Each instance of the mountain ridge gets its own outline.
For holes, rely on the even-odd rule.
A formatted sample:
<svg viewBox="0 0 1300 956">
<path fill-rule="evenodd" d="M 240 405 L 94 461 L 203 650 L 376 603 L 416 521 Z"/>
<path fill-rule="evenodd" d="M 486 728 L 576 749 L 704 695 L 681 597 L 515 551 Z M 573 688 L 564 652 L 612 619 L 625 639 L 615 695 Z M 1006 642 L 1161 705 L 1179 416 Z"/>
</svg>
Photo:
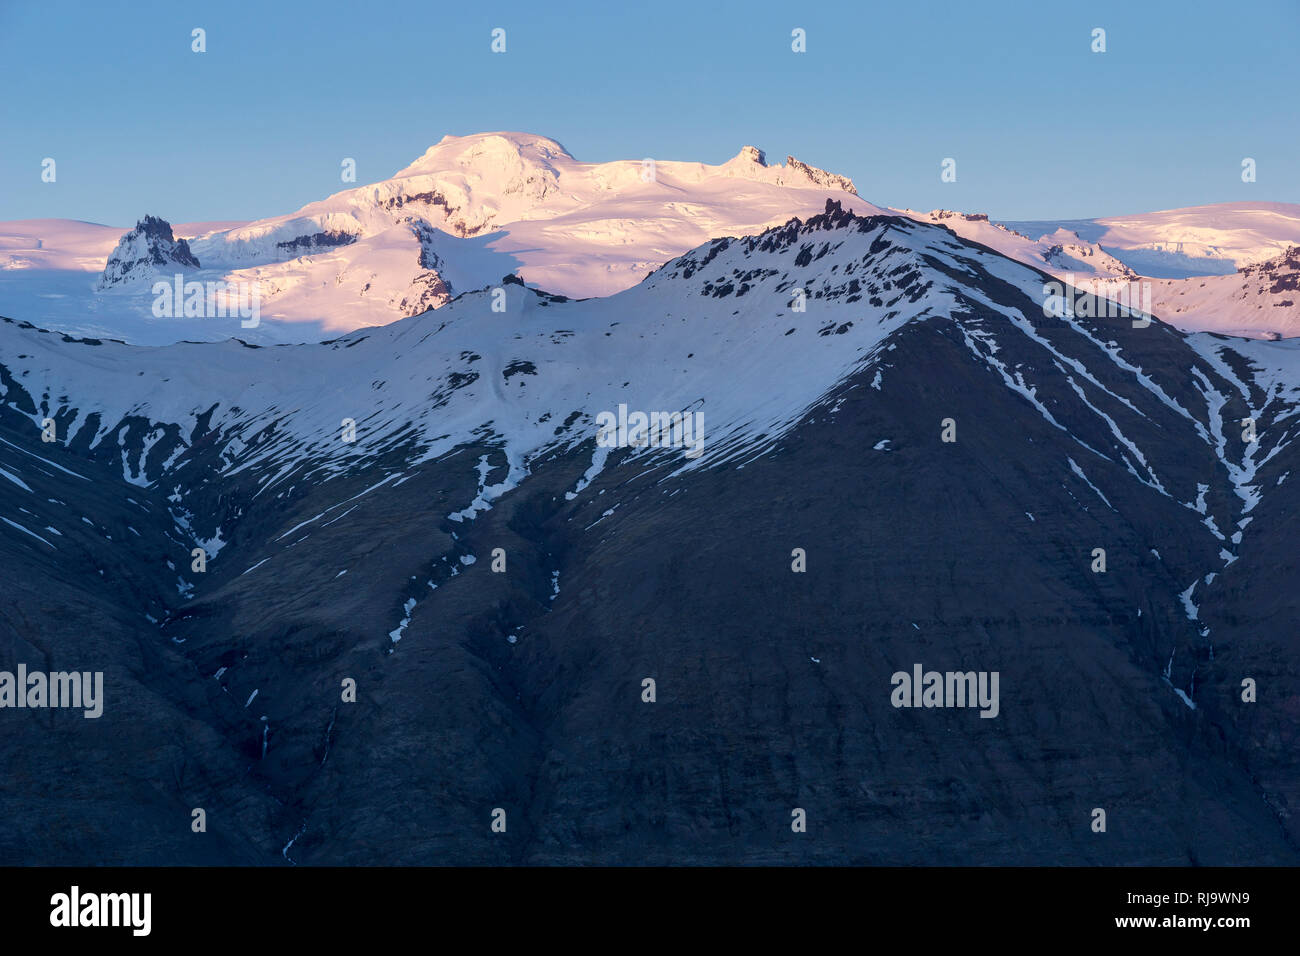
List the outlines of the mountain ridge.
<svg viewBox="0 0 1300 956">
<path fill-rule="evenodd" d="M 783 166 L 769 166 L 762 150 L 748 145 L 720 165 L 651 159 L 580 163 L 555 139 L 526 133 L 495 132 L 445 137 L 387 180 L 345 189 L 286 214 L 244 223 L 197 224 L 183 237 L 202 266 L 188 278 L 257 291 L 261 309 L 255 326 L 236 329 L 219 314 L 209 319 L 155 316 L 148 282 L 125 282 L 116 274 L 99 277 L 100 291 L 88 294 L 80 274 L 97 248 L 109 255 L 105 230 L 54 224 L 12 224 L 0 230 L 0 309 L 82 334 L 144 342 L 236 336 L 264 343 L 321 340 L 444 305 L 465 291 L 493 286 L 506 274 L 573 299 L 607 295 L 628 287 L 675 256 L 719 236 L 753 235 L 792 217 L 816 215 L 830 197 L 863 214 L 900 214 L 953 226 L 960 234 L 1073 283 L 1144 284 L 1153 295 L 1153 310 L 1189 330 L 1221 331 L 1255 337 L 1290 336 L 1299 328 L 1294 299 L 1274 293 L 1245 271 L 1300 240 L 1300 208 L 1276 203 L 1238 203 L 1103 219 L 1002 225 L 983 214 L 890 210 L 862 201 L 852 180 L 788 157 Z M 151 279 L 157 268 L 144 262 L 139 275 Z M 1203 272 L 1225 273 L 1229 278 L 1205 279 Z"/>
<path fill-rule="evenodd" d="M 4 656 L 105 670 L 106 708 L 101 720 L 18 725 L 0 858 L 30 860 L 29 822 L 77 811 L 82 826 L 41 846 L 45 861 L 221 862 L 265 865 L 395 863 L 1294 863 L 1300 856 L 1294 819 L 1296 652 L 1278 594 L 1290 573 L 1298 391 L 1289 342 L 1239 342 L 1116 317 L 1053 317 L 1041 309 L 1047 273 L 905 216 L 858 216 L 834 200 L 821 213 L 750 236 L 702 243 L 614 297 L 577 302 L 504 282 L 506 312 L 493 312 L 491 290 L 470 292 L 437 310 L 324 343 L 263 348 L 232 342 L 143 346 L 96 344 L 12 322 L 0 323 L 0 539 L 14 600 L 0 609 Z M 1002 674 L 1000 716 L 891 707 L 889 674 L 916 664 Z M 600 446 L 595 415 L 622 402 L 637 410 L 702 411 L 706 443 L 698 461 L 673 448 Z M 791 841 L 790 808 L 805 808 L 820 839 Z M 191 808 L 206 807 L 214 840 L 193 840 Z M 1088 826 L 1094 806 L 1108 810 L 1111 831 L 1101 839 Z M 1260 681 L 1258 704 L 1239 701 L 1242 676 Z M 82 595 L 70 610 L 45 598 L 50 589 Z M 508 813 L 508 836 L 489 831 L 493 807 Z M 1258 420 L 1253 443 L 1239 438 L 1246 417 Z M 52 747 L 64 772 L 42 777 Z"/>
</svg>

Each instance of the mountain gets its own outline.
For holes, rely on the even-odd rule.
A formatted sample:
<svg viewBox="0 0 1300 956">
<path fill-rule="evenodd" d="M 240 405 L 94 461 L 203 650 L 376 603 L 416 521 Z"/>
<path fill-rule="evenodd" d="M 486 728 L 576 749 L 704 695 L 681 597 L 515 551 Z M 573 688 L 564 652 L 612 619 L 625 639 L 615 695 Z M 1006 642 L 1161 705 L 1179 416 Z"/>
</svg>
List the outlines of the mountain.
<svg viewBox="0 0 1300 956">
<path fill-rule="evenodd" d="M 603 296 L 629 287 L 674 256 L 718 236 L 751 234 L 795 216 L 816 214 L 829 196 L 862 213 L 881 211 L 857 197 L 852 181 L 789 157 L 784 165 L 769 166 L 762 151 L 748 145 L 723 165 L 650 159 L 597 163 L 579 162 L 554 140 L 532 134 L 503 132 L 444 138 L 389 179 L 341 192 L 284 216 L 181 232 L 203 268 L 187 280 L 236 284 L 259 290 L 261 312 L 256 327 L 240 326 L 227 317 L 159 319 L 147 285 L 90 296 L 84 276 L 28 270 L 0 271 L 0 312 L 25 317 L 40 313 L 40 324 L 76 334 L 152 344 L 237 337 L 259 343 L 316 341 L 359 328 L 381 325 L 443 305 L 458 294 L 498 284 L 504 275 L 516 275 L 549 292 L 575 297 Z M 0 225 L 0 243 L 18 247 L 33 230 L 25 224 L 11 239 Z M 108 273 L 97 282 L 101 292 L 113 284 Z"/>
<path fill-rule="evenodd" d="M 1253 338 L 1283 338 L 1300 334 L 1300 312 L 1295 291 L 1300 278 L 1300 263 L 1295 254 L 1300 237 L 1300 207 L 1278 203 L 1240 203 L 1182 209 L 1125 218 L 1055 222 L 991 222 L 987 215 L 938 210 L 927 213 L 903 210 L 911 218 L 946 225 L 962 236 L 1031 266 L 1047 270 L 1058 279 L 1106 297 L 1148 302 L 1147 310 L 1184 331 L 1207 331 Z"/>
<path fill-rule="evenodd" d="M 1265 263 L 1294 277 L 1285 253 L 1300 242 L 1300 206 L 1281 203 L 1233 203 L 1091 220 L 996 222 L 980 212 L 886 210 L 862 200 L 852 180 L 788 157 L 783 165 L 769 166 L 763 151 L 748 145 L 722 165 L 648 159 L 582 163 L 553 139 L 517 131 L 445 137 L 389 179 L 340 192 L 285 215 L 245 222 L 192 223 L 173 227 L 201 268 L 154 251 L 131 252 L 139 227 L 121 238 L 124 248 L 114 253 L 110 227 L 53 220 L 0 223 L 0 312 L 71 334 L 149 344 L 237 337 L 256 344 L 317 341 L 444 306 L 459 294 L 496 286 L 509 274 L 535 287 L 572 298 L 606 296 L 630 287 L 663 263 L 711 239 L 752 235 L 791 218 L 816 214 L 830 197 L 858 215 L 899 214 L 932 223 L 1075 285 L 1091 281 L 1097 294 L 1112 295 L 1139 282 L 1155 313 L 1187 331 L 1213 331 L 1255 337 L 1290 337 L 1298 321 L 1293 297 L 1247 271 Z M 146 274 L 229 287 L 198 314 L 158 307 L 151 282 L 122 282 L 123 255 Z M 217 307 L 225 298 L 249 302 L 256 293 L 257 315 Z"/>
<path fill-rule="evenodd" d="M 191 252 L 186 240 L 175 238 L 170 224 L 159 218 L 147 215 L 132 230 L 122 237 L 108 258 L 97 287 L 100 292 L 118 285 L 149 283 L 165 275 L 170 279 L 170 270 L 198 269 L 201 265 Z"/>
<path fill-rule="evenodd" d="M 1275 257 L 1245 265 L 1235 274 L 1182 280 L 1156 280 L 1153 284 L 1155 309 L 1169 321 L 1184 329 L 1212 331 L 1254 338 L 1290 338 L 1300 333 L 1300 247 L 1291 246 Z"/>
<path fill-rule="evenodd" d="M 1042 288 L 1053 277 L 934 224 L 888 214 L 856 215 L 848 193 L 819 214 L 690 248 L 615 296 L 578 301 L 501 278 L 431 311 L 315 344 L 259 347 L 234 341 L 139 347 L 0 322 L 0 557 L 11 581 L 0 615 L 2 665 L 105 671 L 103 717 L 48 711 L 10 724 L 11 762 L 0 796 L 0 859 L 54 863 L 791 863 L 1292 864 L 1300 858 L 1296 817 L 1300 679 L 1288 582 L 1293 581 L 1300 356 L 1295 344 L 1183 333 L 1163 323 L 1046 314 Z M 922 669 L 1000 675 L 998 711 L 894 706 L 894 677 Z M 699 444 L 609 444 L 609 421 L 676 412 Z M 207 811 L 207 833 L 191 832 L 193 808 Z"/>
<path fill-rule="evenodd" d="M 1260 201 L 1217 204 L 1098 219 L 1039 222 L 1003 222 L 1008 227 L 1031 236 L 1062 229 L 1075 233 L 1084 240 L 1098 244 L 1139 272 L 1155 278 L 1179 278 L 1226 274 L 1277 256 L 1293 245 L 1300 244 L 1300 205 Z"/>
<path fill-rule="evenodd" d="M 1105 282 L 1117 281 L 1128 282 L 1139 278 L 1138 273 L 1096 244 L 1082 239 L 1078 234 L 1059 225 L 1050 232 L 1033 229 L 1030 234 L 1022 233 L 1007 225 L 991 221 L 986 213 L 962 213 L 951 210 L 934 210 L 927 213 L 913 210 L 900 210 L 902 214 L 920 221 L 944 225 L 962 237 L 985 246 L 1008 257 L 1063 277 L 1070 275 L 1082 280 Z"/>
</svg>

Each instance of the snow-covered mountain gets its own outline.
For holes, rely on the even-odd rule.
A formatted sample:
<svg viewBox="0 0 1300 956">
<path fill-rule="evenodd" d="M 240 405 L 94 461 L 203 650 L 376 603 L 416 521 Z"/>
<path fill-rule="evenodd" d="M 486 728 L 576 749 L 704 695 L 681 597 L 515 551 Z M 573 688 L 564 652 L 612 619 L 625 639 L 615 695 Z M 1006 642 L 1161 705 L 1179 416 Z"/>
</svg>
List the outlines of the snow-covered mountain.
<svg viewBox="0 0 1300 956">
<path fill-rule="evenodd" d="M 255 285 L 261 296 L 260 326 L 245 330 L 230 322 L 159 318 L 152 314 L 147 284 L 120 285 L 118 275 L 99 279 L 99 287 L 118 286 L 103 296 L 86 295 L 84 276 L 0 270 L 0 313 L 26 317 L 39 309 L 44 323 L 65 331 L 157 344 L 181 339 L 218 340 L 233 335 L 255 342 L 313 341 L 362 327 L 376 326 L 441 305 L 463 292 L 499 285 L 503 276 L 517 275 L 538 288 L 572 297 L 604 296 L 629 287 L 669 259 L 712 238 L 753 234 L 797 215 L 814 215 L 831 196 L 863 214 L 881 211 L 857 197 L 852 181 L 788 157 L 785 165 L 769 166 L 761 150 L 748 146 L 722 165 L 647 159 L 602 163 L 581 163 L 554 140 L 530 134 L 503 132 L 444 138 L 413 163 L 384 181 L 343 191 L 287 215 L 205 230 L 176 228 L 203 267 L 188 280 Z M 12 247 L 11 264 L 31 268 L 39 260 L 18 250 L 38 230 L 28 223 L 9 237 L 0 223 L 0 248 Z M 56 241 L 69 242 L 70 227 L 60 225 Z"/>
<path fill-rule="evenodd" d="M 716 239 L 670 261 L 632 288 L 607 298 L 572 300 L 506 281 L 501 289 L 464 294 L 442 309 L 314 345 L 258 347 L 234 341 L 149 347 L 76 339 L 10 320 L 0 327 L 0 365 L 7 369 L 2 405 L 38 429 L 52 419 L 61 443 L 104 461 L 129 485 L 168 492 L 178 528 L 214 551 L 240 533 L 244 505 L 223 494 L 218 507 L 194 507 L 203 485 L 239 480 L 252 498 L 294 499 L 294 490 L 329 482 L 384 459 L 389 479 L 472 445 L 488 451 L 476 493 L 452 519 L 469 520 L 529 475 L 533 463 L 558 453 L 585 455 L 585 471 L 570 493 L 587 487 L 610 460 L 610 449 L 593 443 L 600 415 L 619 406 L 704 416 L 708 454 L 676 460 L 673 475 L 751 461 L 776 449 L 786 434 L 854 375 L 877 391 L 890 381 L 894 334 L 915 323 L 951 322 L 966 355 L 1024 402 L 1026 413 L 1057 430 L 1068 413 L 1070 444 L 1081 462 L 1094 461 L 1203 516 L 1231 564 L 1238 541 L 1217 529 L 1239 526 L 1267 489 L 1256 482 L 1259 467 L 1290 446 L 1300 377 L 1287 342 L 1261 352 L 1220 337 L 1184 336 L 1158 321 L 1138 330 L 1129 316 L 1052 319 L 1043 310 L 1044 267 L 1029 268 L 938 227 L 891 215 L 858 216 L 829 199 L 824 213 L 739 239 Z M 1217 476 L 1194 481 L 1183 460 L 1189 450 L 1146 446 L 1140 434 L 1171 413 Z M 1280 424 L 1229 457 L 1222 408 Z M 1039 381 L 1008 358 L 1024 347 L 1045 353 Z M 662 460 L 663 449 L 641 448 L 629 460 Z M 1255 368 L 1270 370 L 1258 383 L 1250 378 Z"/>
<path fill-rule="evenodd" d="M 1181 209 L 1124 218 L 1054 222 L 991 222 L 987 215 L 935 210 L 927 213 L 904 209 L 903 214 L 921 221 L 944 224 L 959 235 L 1098 295 L 1140 294 L 1155 315 L 1185 331 L 1210 331 L 1253 338 L 1280 338 L 1300 334 L 1300 301 L 1295 293 L 1300 270 L 1294 251 L 1300 241 L 1300 207 L 1278 203 L 1241 203 Z"/>
<path fill-rule="evenodd" d="M 1154 310 L 1168 321 L 1188 331 L 1208 331 L 1254 338 L 1288 338 L 1300 335 L 1300 246 L 1292 246 L 1272 258 L 1255 261 L 1230 275 L 1153 280 Z"/>
<path fill-rule="evenodd" d="M 951 229 L 961 237 L 988 247 L 1008 257 L 1058 275 L 1073 275 L 1083 279 L 1101 281 L 1131 281 L 1139 276 L 1134 270 L 1096 244 L 1082 239 L 1077 233 L 1063 227 L 1058 227 L 1049 232 L 1022 233 L 1007 225 L 991 221 L 987 214 L 937 210 L 923 212 L 907 209 L 899 212 L 918 221 L 940 224 Z"/>
<path fill-rule="evenodd" d="M 1296 342 L 1244 341 L 1114 317 L 1045 316 L 1041 288 L 1050 276 L 932 223 L 847 211 L 852 197 L 750 237 L 705 241 L 615 296 L 574 301 L 517 283 L 462 294 L 439 309 L 316 344 L 258 347 L 233 341 L 148 347 L 74 338 L 11 320 L 0 324 L 0 554 L 8 578 L 0 625 L 10 656 L 106 673 L 104 718 L 14 723 L 9 774 L 43 787 L 0 790 L 0 859 L 27 859 L 26 834 L 55 807 L 76 805 L 79 828 L 42 845 L 45 862 L 433 863 L 528 862 L 1295 863 L 1299 693 L 1293 590 L 1300 394 Z M 890 705 L 890 675 L 914 664 L 1002 674 L 998 719 L 958 711 L 901 711 Z M 702 455 L 671 444 L 602 443 L 601 415 L 620 410 L 701 416 Z M 836 839 L 789 840 L 793 799 Z M 192 806 L 209 807 L 212 839 L 193 840 L 187 824 Z M 1115 839 L 1097 840 L 1087 814 L 1106 806 Z M 492 807 L 510 814 L 510 841 L 488 833 Z M 1259 703 L 1241 704 L 1243 675 L 1260 684 Z M 51 751 L 61 754 L 63 773 L 40 778 Z"/>
<path fill-rule="evenodd" d="M 292 484 L 299 471 L 335 473 L 393 443 L 420 446 L 418 461 L 435 459 L 471 439 L 499 441 L 510 466 L 510 486 L 523 474 L 525 460 L 552 445 L 582 443 L 594 436 L 596 415 L 630 399 L 636 408 L 703 411 L 708 421 L 712 462 L 726 457 L 721 450 L 768 446 L 823 393 L 869 355 L 881 338 L 910 318 L 952 305 L 932 299 L 908 221 L 889 217 L 857 220 L 861 228 L 844 228 L 851 214 L 836 204 L 831 212 L 744 240 L 719 239 L 670 262 L 636 286 L 612 298 L 571 301 L 506 281 L 502 301 L 487 290 L 467 294 L 440 311 L 311 346 L 258 348 L 232 341 L 145 348 L 98 340 L 71 351 L 62 337 L 28 326 L 0 356 L 22 366 L 21 391 L 30 394 L 29 416 L 53 418 L 68 442 L 94 450 L 109 442 L 129 483 L 166 483 L 170 469 L 184 463 L 196 433 L 218 433 L 234 473 L 252 469 L 264 491 Z M 357 443 L 339 442 L 340 422 L 350 416 L 357 424 Z M 158 387 L 183 371 L 185 386 L 160 397 Z M 856 302 L 877 313 L 866 321 L 850 318 Z M 826 261 L 825 231 L 840 255 Z M 918 242 L 934 243 L 945 233 L 921 233 Z M 378 407 L 365 397 L 382 381 Z M 57 407 L 42 397 L 61 394 Z M 214 524 L 213 538 L 230 533 Z"/>
<path fill-rule="evenodd" d="M 0 224 L 0 312 L 74 334 L 159 344 L 182 340 L 220 340 L 233 335 L 257 343 L 317 341 L 443 306 L 462 293 L 500 285 L 504 276 L 517 275 L 536 288 L 573 298 L 604 296 L 631 287 L 664 262 L 710 239 L 751 235 L 796 216 L 814 215 L 829 197 L 861 215 L 885 211 L 860 198 L 852 181 L 791 158 L 775 167 L 752 145 L 721 165 L 649 159 L 589 164 L 576 159 L 554 140 L 526 133 L 500 132 L 444 138 L 391 178 L 338 193 L 293 212 L 252 222 L 179 225 L 171 229 L 201 266 L 153 249 L 137 250 L 139 225 L 109 261 L 114 231 L 94 224 L 45 221 Z M 1233 203 L 1095 220 L 998 223 L 979 213 L 899 211 L 910 218 L 946 226 L 961 236 L 1069 282 L 1094 283 L 1102 293 L 1142 280 L 1155 312 L 1182 328 L 1261 337 L 1290 336 L 1300 325 L 1289 285 L 1295 272 L 1286 250 L 1300 243 L 1300 206 L 1277 203 Z M 151 283 L 173 266 L 189 281 L 226 284 L 257 292 L 261 312 L 256 322 L 237 322 L 229 315 L 159 317 Z"/>
<path fill-rule="evenodd" d="M 115 286 L 150 283 L 164 275 L 168 280 L 176 271 L 197 269 L 201 266 L 190 250 L 186 240 L 175 238 L 170 224 L 154 216 L 146 215 L 133 229 L 122 237 L 109 257 L 96 287 L 97 291 L 104 291 Z"/>
<path fill-rule="evenodd" d="M 1277 256 L 1293 245 L 1300 244 L 1300 205 L 1275 202 L 1248 201 L 1218 204 L 1088 220 L 1003 222 L 1010 228 L 1034 237 L 1063 228 L 1084 240 L 1103 247 L 1141 274 L 1157 278 L 1181 278 L 1228 273 Z"/>
</svg>

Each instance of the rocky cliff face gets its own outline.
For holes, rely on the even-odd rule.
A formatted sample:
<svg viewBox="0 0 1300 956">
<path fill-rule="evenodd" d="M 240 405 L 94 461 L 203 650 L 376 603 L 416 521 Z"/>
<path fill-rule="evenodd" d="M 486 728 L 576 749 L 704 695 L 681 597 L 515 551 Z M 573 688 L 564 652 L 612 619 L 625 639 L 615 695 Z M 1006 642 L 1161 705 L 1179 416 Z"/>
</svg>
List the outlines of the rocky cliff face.
<svg viewBox="0 0 1300 956">
<path fill-rule="evenodd" d="M 170 224 L 164 220 L 147 214 L 134 228 L 123 236 L 109 257 L 96 288 L 101 291 L 117 286 L 142 282 L 150 282 L 159 277 L 181 269 L 199 269 L 199 260 L 191 252 L 186 240 L 175 238 Z"/>
<path fill-rule="evenodd" d="M 807 184 L 822 187 L 826 187 L 857 196 L 857 191 L 851 179 L 842 175 L 828 172 L 806 164 L 791 156 L 787 156 L 786 167 L 789 172 L 789 178 L 791 182 L 797 182 L 799 178 L 806 180 Z"/>
<path fill-rule="evenodd" d="M 13 584 L 0 613 L 0 665 L 105 671 L 105 716 L 5 710 L 14 763 L 0 790 L 5 862 L 456 863 L 1297 863 L 1297 655 L 1287 585 L 1293 578 L 1296 378 L 1285 343 L 1245 343 L 1114 318 L 1048 318 L 1040 296 L 1046 276 L 932 226 L 894 217 L 857 217 L 830 202 L 825 213 L 747 238 L 706 243 L 609 300 L 569 301 L 505 283 L 503 313 L 489 292 L 465 294 L 438 311 L 320 345 L 254 349 L 235 342 L 141 350 L 0 323 L 0 564 Z M 704 415 L 704 455 L 690 460 L 679 447 L 601 447 L 595 421 L 617 407 Z M 999 674 L 998 716 L 967 708 L 895 707 L 892 678 L 913 669 Z M 206 809 L 208 833 L 191 832 L 193 808 Z M 57 441 L 40 440 L 43 419 L 56 422 Z"/>
<path fill-rule="evenodd" d="M 1161 281 L 1155 287 L 1156 302 L 1170 315 L 1191 328 L 1225 329 L 1225 317 L 1232 317 L 1233 331 L 1245 336 L 1275 340 L 1293 337 L 1300 333 L 1300 246 L 1291 246 L 1276 256 L 1245 266 L 1235 274 L 1177 281 Z"/>
</svg>

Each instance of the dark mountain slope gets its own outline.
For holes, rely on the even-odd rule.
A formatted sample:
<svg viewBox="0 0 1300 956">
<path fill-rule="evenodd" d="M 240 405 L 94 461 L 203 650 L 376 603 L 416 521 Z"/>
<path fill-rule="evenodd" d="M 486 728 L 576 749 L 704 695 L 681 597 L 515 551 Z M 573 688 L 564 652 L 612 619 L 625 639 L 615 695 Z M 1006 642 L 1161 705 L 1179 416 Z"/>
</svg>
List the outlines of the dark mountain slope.
<svg viewBox="0 0 1300 956">
<path fill-rule="evenodd" d="M 0 437 L 95 478 L 88 491 L 55 469 L 20 463 L 32 497 L 71 500 L 101 528 L 34 560 L 24 531 L 0 527 L 5 563 L 25 593 L 9 614 L 5 667 L 47 641 L 82 669 L 104 659 L 109 706 L 99 722 L 63 714 L 65 749 L 87 752 L 38 796 L 11 788 L 2 797 L 28 829 L 91 797 L 96 825 L 66 845 L 67 860 L 132 858 L 273 863 L 1294 863 L 1295 699 L 1284 546 L 1295 485 L 1272 477 L 1290 458 L 1292 394 L 1271 393 L 1247 357 L 1219 354 L 1158 323 L 1134 329 L 1130 318 L 1059 320 L 1042 314 L 1042 275 L 932 227 L 890 218 L 858 219 L 835 209 L 750 239 L 720 240 L 666 265 L 633 291 L 579 304 L 508 286 L 509 312 L 492 314 L 488 294 L 464 297 L 438 312 L 320 346 L 254 350 L 231 344 L 148 350 L 73 342 L 10 324 L 0 327 L 5 402 Z M 698 462 L 676 449 L 597 449 L 594 416 L 623 402 L 642 409 L 704 409 L 707 440 Z M 924 669 L 999 672 L 998 716 L 982 719 L 977 708 L 894 708 L 891 675 Z M 19 487 L 3 488 L 3 513 L 32 531 L 73 523 L 54 505 L 24 517 Z M 68 443 L 41 444 L 33 422 L 56 411 Z M 46 860 L 46 851 L 10 836 L 12 860 Z M 30 720 L 15 744 L 29 762 L 42 746 Z M 1244 671 L 1263 675 L 1258 703 L 1239 700 Z M 196 540 L 215 552 L 202 575 L 187 571 Z M 189 833 L 189 807 L 211 808 L 208 835 Z M 85 605 L 75 616 L 40 601 L 51 592 Z M 1244 446 L 1237 420 L 1258 416 L 1258 442 Z M 117 707 L 112 744 L 89 741 Z M 344 416 L 358 423 L 355 443 L 339 439 Z M 807 811 L 807 833 L 791 831 L 792 809 Z M 1093 808 L 1107 811 L 1106 833 L 1091 830 Z M 790 570 L 795 548 L 806 551 L 807 572 Z M 1093 572 L 1094 548 L 1106 549 L 1106 573 Z M 493 809 L 505 810 L 506 833 L 491 830 Z"/>
</svg>

